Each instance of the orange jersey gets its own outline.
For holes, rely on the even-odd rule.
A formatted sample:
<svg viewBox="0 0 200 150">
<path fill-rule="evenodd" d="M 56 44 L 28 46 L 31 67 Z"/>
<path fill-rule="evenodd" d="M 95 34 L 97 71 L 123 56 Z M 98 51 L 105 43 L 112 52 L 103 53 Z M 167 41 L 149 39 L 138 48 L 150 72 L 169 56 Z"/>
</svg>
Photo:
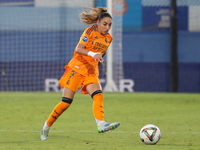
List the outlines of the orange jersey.
<svg viewBox="0 0 200 150">
<path fill-rule="evenodd" d="M 79 43 L 76 45 L 81 44 L 85 45 L 85 49 L 89 51 L 100 53 L 104 54 L 109 46 L 112 40 L 112 36 L 110 34 L 102 35 L 97 31 L 97 26 L 95 25 L 89 27 L 85 30 L 80 38 Z M 79 73 L 83 75 L 83 76 L 87 76 L 91 74 L 97 75 L 97 76 L 99 75 L 98 62 L 98 61 L 95 62 L 94 58 L 84 55 L 76 53 L 76 51 L 77 45 L 74 51 L 74 54 L 70 62 L 65 67 L 66 70 L 69 67 L 73 69 L 74 71 Z"/>
</svg>

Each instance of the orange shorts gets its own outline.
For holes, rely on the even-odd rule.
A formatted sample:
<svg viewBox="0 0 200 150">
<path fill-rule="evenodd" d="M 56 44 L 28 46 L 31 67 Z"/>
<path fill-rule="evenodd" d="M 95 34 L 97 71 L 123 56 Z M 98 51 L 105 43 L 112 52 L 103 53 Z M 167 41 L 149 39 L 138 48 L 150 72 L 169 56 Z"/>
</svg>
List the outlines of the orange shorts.
<svg viewBox="0 0 200 150">
<path fill-rule="evenodd" d="M 88 84 L 95 83 L 99 83 L 100 85 L 98 77 L 94 75 L 84 76 L 74 71 L 70 68 L 67 68 L 67 69 L 59 81 L 60 86 L 63 88 L 65 87 L 70 89 L 75 92 L 78 90 L 81 85 L 81 92 L 84 94 L 88 94 L 87 90 L 86 92 L 86 87 Z"/>
</svg>

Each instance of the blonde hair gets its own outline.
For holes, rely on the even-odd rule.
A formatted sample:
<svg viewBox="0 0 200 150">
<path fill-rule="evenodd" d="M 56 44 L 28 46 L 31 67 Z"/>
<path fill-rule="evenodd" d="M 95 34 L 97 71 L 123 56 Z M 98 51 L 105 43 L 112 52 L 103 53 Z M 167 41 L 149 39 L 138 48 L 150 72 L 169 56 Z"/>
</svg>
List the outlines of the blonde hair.
<svg viewBox="0 0 200 150">
<path fill-rule="evenodd" d="M 96 23 L 98 19 L 99 21 L 103 18 L 106 17 L 110 17 L 112 19 L 111 15 L 107 12 L 107 8 L 101 7 L 94 8 L 88 7 L 86 7 L 90 10 L 84 9 L 83 10 L 80 14 L 80 21 L 83 23 L 88 25 Z"/>
</svg>

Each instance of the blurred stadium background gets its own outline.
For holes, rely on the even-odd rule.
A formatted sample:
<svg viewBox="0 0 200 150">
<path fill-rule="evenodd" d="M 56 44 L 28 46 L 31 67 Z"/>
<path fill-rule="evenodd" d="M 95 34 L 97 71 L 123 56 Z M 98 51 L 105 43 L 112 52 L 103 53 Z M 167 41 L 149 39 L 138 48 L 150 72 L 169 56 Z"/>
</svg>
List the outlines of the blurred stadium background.
<svg viewBox="0 0 200 150">
<path fill-rule="evenodd" d="M 61 91 L 57 82 L 64 72 L 64 67 L 71 58 L 75 47 L 79 40 L 80 35 L 87 26 L 80 23 L 79 18 L 79 10 L 85 6 L 94 7 L 106 7 L 106 0 L 17 0 L 0 0 L 0 84 L 0 91 Z M 170 0 L 112 0 L 113 6 L 113 15 L 117 16 L 121 22 L 114 22 L 114 27 L 119 28 L 120 33 L 113 36 L 120 41 L 115 41 L 113 50 L 120 48 L 118 52 L 121 58 L 113 61 L 121 61 L 123 66 L 120 68 L 121 74 L 120 80 L 122 80 L 118 86 L 116 91 L 125 92 L 170 92 L 170 87 L 171 83 L 170 74 L 170 15 L 171 5 Z M 177 44 L 179 74 L 178 87 L 178 92 L 185 92 L 200 93 L 200 10 L 200 0 L 177 0 L 178 34 L 178 40 Z M 106 65 L 100 68 L 100 80 L 104 88 L 106 79 Z M 118 46 L 115 43 L 120 43 Z M 118 65 L 113 65 L 119 67 Z"/>
</svg>

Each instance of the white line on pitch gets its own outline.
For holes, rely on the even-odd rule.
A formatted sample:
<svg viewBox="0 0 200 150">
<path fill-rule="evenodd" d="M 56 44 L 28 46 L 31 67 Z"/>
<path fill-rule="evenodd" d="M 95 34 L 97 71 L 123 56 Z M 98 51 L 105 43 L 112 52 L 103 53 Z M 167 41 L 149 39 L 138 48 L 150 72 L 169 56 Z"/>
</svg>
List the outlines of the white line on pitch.
<svg viewBox="0 0 200 150">
<path fill-rule="evenodd" d="M 40 132 L 42 131 L 36 130 L 0 130 L 0 132 Z M 176 134 L 200 134 L 200 132 L 161 132 L 161 133 Z M 124 131 L 113 131 L 113 133 L 123 133 L 121 134 L 125 133 L 129 133 L 138 134 L 140 133 L 138 132 Z M 77 132 L 75 131 L 65 131 L 59 130 L 61 131 L 52 130 L 49 132 L 56 132 L 54 133 L 65 132 Z M 98 132 L 96 131 L 76 131 L 79 132 L 89 132 L 87 133 Z"/>
</svg>

